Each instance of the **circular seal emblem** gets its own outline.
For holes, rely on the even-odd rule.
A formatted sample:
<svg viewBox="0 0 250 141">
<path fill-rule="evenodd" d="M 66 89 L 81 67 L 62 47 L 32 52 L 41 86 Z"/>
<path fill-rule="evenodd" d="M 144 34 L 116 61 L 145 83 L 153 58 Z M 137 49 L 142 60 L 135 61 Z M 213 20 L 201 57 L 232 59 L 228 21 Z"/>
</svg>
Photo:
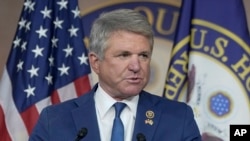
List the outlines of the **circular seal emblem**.
<svg viewBox="0 0 250 141">
<path fill-rule="evenodd" d="M 154 117 L 154 112 L 150 110 L 149 109 L 146 113 L 146 117 L 149 119 L 155 118 Z"/>
</svg>

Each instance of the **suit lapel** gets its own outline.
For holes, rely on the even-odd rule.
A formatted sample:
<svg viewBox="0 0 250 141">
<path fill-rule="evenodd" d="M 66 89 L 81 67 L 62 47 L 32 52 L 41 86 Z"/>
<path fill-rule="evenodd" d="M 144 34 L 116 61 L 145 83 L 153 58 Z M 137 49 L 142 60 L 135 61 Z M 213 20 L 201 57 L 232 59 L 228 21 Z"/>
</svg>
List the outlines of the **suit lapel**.
<svg viewBox="0 0 250 141">
<path fill-rule="evenodd" d="M 96 85 L 90 93 L 86 94 L 75 101 L 75 103 L 79 106 L 73 110 L 72 111 L 72 115 L 76 128 L 77 132 L 82 128 L 87 128 L 88 132 L 84 140 L 89 140 L 100 141 L 100 136 L 97 119 L 95 109 L 95 105 L 93 96 L 96 89 Z M 152 98 L 148 93 L 144 92 L 142 92 L 139 99 L 135 124 L 133 136 L 133 141 L 137 141 L 136 135 L 139 133 L 145 134 L 146 140 L 152 140 L 154 133 L 155 132 L 160 119 L 161 113 L 155 106 L 155 105 L 157 101 L 152 100 Z"/>
<path fill-rule="evenodd" d="M 146 138 L 146 140 L 152 140 L 154 133 L 155 132 L 160 119 L 161 113 L 158 109 L 154 106 L 157 101 L 153 101 L 147 93 L 143 92 L 140 95 L 140 97 L 138 105 L 136 118 L 135 122 L 135 126 L 133 136 L 133 141 L 137 141 L 137 137 L 136 137 L 138 133 L 142 133 Z"/>
<path fill-rule="evenodd" d="M 91 92 L 83 96 L 76 100 L 76 104 L 80 107 L 75 108 L 77 109 L 72 110 L 72 115 L 77 131 L 78 131 L 82 128 L 87 128 L 88 130 L 88 132 L 84 140 L 89 140 L 100 141 L 100 136 L 97 119 L 95 109 L 95 105 L 93 95 L 94 97 L 95 88 L 93 88 Z"/>
</svg>

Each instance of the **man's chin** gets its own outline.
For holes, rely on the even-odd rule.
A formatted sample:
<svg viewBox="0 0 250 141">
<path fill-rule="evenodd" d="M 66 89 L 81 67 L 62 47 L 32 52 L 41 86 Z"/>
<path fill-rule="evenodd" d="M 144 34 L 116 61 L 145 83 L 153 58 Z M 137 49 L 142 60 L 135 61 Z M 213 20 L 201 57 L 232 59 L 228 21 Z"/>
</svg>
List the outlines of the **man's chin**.
<svg viewBox="0 0 250 141">
<path fill-rule="evenodd" d="M 141 91 L 143 89 L 139 88 L 141 89 L 126 89 L 124 92 L 124 94 L 132 96 L 138 95 Z"/>
</svg>

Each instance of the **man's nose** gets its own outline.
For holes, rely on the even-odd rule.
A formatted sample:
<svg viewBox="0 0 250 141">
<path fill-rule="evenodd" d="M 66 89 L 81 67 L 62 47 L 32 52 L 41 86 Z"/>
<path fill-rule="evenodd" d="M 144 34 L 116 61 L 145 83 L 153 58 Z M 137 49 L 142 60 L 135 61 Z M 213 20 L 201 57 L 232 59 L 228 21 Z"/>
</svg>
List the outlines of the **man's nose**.
<svg viewBox="0 0 250 141">
<path fill-rule="evenodd" d="M 130 71 L 133 71 L 135 73 L 139 71 L 141 67 L 140 64 L 139 56 L 132 56 L 130 62 L 129 61 L 129 66 L 128 66 Z"/>
</svg>

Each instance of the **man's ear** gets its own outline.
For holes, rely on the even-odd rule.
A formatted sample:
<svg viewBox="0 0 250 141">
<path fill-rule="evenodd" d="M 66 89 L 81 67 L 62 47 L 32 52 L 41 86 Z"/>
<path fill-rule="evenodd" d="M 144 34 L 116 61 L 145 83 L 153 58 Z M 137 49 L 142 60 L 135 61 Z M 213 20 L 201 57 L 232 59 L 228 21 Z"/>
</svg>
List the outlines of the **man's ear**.
<svg viewBox="0 0 250 141">
<path fill-rule="evenodd" d="M 97 74 L 99 73 L 99 61 L 100 61 L 97 55 L 98 54 L 96 54 L 92 52 L 91 51 L 88 55 L 90 64 L 93 71 Z"/>
</svg>

